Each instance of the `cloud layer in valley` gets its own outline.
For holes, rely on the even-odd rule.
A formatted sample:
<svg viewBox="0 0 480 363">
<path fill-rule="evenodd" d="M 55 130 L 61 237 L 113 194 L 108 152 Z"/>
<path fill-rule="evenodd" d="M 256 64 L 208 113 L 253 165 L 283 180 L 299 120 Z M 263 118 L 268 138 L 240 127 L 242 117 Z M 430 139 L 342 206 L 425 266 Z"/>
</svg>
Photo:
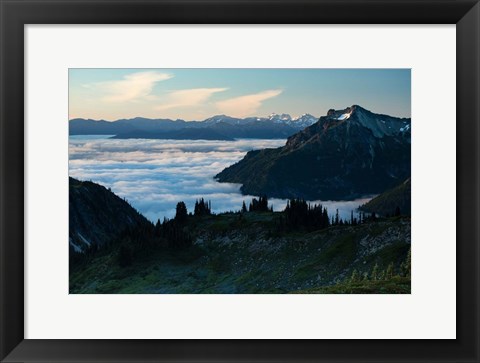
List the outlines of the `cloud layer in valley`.
<svg viewBox="0 0 480 363">
<path fill-rule="evenodd" d="M 188 210 L 192 212 L 195 201 L 202 197 L 211 201 L 214 213 L 240 209 L 243 201 L 248 204 L 252 197 L 241 195 L 239 191 L 240 184 L 218 183 L 212 177 L 226 167 L 240 160 L 248 150 L 283 146 L 286 140 L 239 140 L 232 142 L 196 140 L 142 140 L 134 139 L 124 140 L 82 136 L 71 136 L 69 144 L 69 175 L 81 180 L 91 180 L 112 189 L 114 193 L 125 198 L 138 210 L 153 222 L 164 217 L 170 218 L 174 216 L 176 203 L 182 200 L 186 203 Z M 337 207 L 343 217 L 349 217 L 350 211 L 366 201 L 364 200 L 344 202 L 323 202 L 332 214 Z M 286 200 L 271 199 L 275 210 L 283 210 Z"/>
</svg>

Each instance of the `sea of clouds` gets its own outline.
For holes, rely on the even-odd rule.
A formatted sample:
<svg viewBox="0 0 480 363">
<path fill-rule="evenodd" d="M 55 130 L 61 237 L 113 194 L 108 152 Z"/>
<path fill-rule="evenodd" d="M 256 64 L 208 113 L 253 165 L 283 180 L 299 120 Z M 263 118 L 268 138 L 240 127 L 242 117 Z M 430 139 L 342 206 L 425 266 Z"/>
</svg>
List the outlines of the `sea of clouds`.
<svg viewBox="0 0 480 363">
<path fill-rule="evenodd" d="M 127 199 L 134 207 L 152 221 L 166 217 L 173 218 L 177 202 L 184 201 L 191 212 L 196 200 L 202 198 L 211 201 L 212 211 L 216 213 L 240 209 L 244 200 L 248 206 L 252 196 L 240 194 L 240 184 L 226 183 L 219 183 L 214 180 L 214 176 L 228 166 L 241 160 L 248 151 L 258 149 L 279 147 L 284 145 L 286 140 L 241 139 L 234 141 L 184 140 L 110 139 L 106 136 L 69 136 L 69 175 L 80 180 L 90 180 L 110 188 L 116 194 Z M 328 208 L 329 214 L 333 214 L 337 208 L 342 218 L 349 218 L 351 211 L 370 199 L 365 198 L 353 201 L 326 201 L 321 203 Z M 271 199 L 274 210 L 283 210 L 287 200 Z"/>
</svg>

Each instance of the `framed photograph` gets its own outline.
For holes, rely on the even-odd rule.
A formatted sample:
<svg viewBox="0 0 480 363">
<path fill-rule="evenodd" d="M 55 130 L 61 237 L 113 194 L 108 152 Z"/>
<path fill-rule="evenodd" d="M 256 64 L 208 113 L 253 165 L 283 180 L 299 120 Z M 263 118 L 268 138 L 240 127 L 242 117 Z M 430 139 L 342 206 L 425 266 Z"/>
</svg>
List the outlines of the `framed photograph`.
<svg viewBox="0 0 480 363">
<path fill-rule="evenodd" d="M 480 6 L 477 1 L 281 1 L 102 1 L 2 1 L 1 90 L 1 307 L 0 359 L 5 362 L 84 361 L 247 361 L 478 362 L 479 209 L 479 156 Z"/>
</svg>

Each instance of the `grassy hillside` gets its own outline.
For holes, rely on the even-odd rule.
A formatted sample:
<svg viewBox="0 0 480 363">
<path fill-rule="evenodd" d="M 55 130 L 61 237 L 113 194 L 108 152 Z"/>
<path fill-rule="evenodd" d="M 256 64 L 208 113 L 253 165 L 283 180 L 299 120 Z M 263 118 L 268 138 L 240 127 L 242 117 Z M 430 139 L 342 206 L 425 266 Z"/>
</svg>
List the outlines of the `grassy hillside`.
<svg viewBox="0 0 480 363">
<path fill-rule="evenodd" d="M 410 293 L 410 277 L 395 277 L 404 274 L 403 269 L 410 247 L 410 218 L 383 219 L 359 225 L 334 226 L 321 230 L 310 232 L 303 230 L 286 232 L 278 228 L 283 214 L 270 212 L 249 212 L 245 213 L 197 216 L 189 216 L 183 228 L 193 242 L 191 246 L 179 249 L 169 248 L 162 244 L 137 247 L 130 264 L 120 264 L 120 244 L 109 246 L 70 268 L 70 293 L 77 293 L 324 293 Z M 384 274 L 390 264 L 391 276 Z M 352 282 L 352 274 L 362 277 Z M 372 277 L 374 268 L 380 272 Z"/>
</svg>

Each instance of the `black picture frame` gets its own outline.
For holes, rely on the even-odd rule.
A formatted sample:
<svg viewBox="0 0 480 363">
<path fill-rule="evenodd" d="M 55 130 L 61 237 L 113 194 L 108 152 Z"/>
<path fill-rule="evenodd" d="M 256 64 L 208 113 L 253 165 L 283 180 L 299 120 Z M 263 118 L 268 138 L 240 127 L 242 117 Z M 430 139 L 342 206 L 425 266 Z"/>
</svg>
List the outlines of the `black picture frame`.
<svg viewBox="0 0 480 363">
<path fill-rule="evenodd" d="M 135 362 L 139 361 L 178 362 L 304 362 L 479 362 L 479 204 L 480 45 L 480 5 L 478 0 L 426 0 L 422 1 L 354 0 L 298 0 L 222 0 L 139 0 L 75 0 L 0 0 L 1 26 L 1 61 L 0 136 L 1 140 L 0 177 L 0 245 L 1 249 L 0 336 L 0 360 L 7 362 Z M 456 24 L 457 104 L 456 130 L 457 141 L 457 339 L 453 340 L 90 340 L 24 340 L 24 58 L 24 24 L 155 24 L 159 23 L 224 24 L 228 23 L 261 24 Z"/>
</svg>

